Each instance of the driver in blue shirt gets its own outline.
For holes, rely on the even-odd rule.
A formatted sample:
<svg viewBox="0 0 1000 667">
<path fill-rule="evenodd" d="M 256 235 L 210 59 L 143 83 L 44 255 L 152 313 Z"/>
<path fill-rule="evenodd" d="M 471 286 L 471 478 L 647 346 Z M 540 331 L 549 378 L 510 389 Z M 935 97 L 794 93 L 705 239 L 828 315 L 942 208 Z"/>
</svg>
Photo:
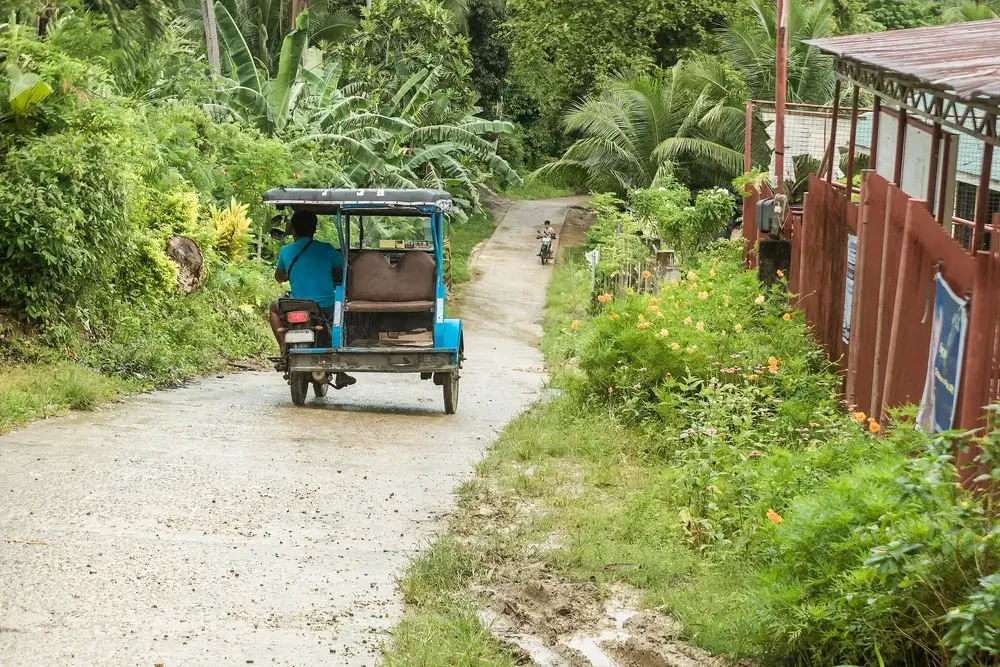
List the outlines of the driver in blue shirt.
<svg viewBox="0 0 1000 667">
<path fill-rule="evenodd" d="M 334 276 L 340 276 L 344 263 L 342 254 L 330 244 L 314 238 L 318 221 L 315 213 L 308 211 L 297 211 L 291 216 L 290 227 L 294 241 L 280 250 L 274 277 L 279 283 L 290 282 L 289 298 L 314 300 L 323 311 L 328 320 L 332 320 L 336 299 Z M 285 354 L 284 334 L 277 300 L 271 306 L 270 323 L 282 356 Z M 339 389 L 354 384 L 356 379 L 344 373 L 337 373 L 335 388 Z"/>
</svg>

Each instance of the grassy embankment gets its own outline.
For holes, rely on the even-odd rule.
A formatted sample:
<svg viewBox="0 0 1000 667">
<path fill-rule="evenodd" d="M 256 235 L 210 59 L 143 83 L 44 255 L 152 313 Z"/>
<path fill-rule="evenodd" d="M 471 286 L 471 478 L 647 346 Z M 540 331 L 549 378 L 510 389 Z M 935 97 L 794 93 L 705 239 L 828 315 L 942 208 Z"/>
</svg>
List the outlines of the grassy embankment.
<svg viewBox="0 0 1000 667">
<path fill-rule="evenodd" d="M 0 434 L 37 419 L 54 416 L 70 410 L 91 410 L 129 393 L 173 385 L 201 375 L 227 368 L 228 362 L 245 357 L 248 350 L 257 357 L 251 363 L 272 352 L 270 329 L 256 306 L 248 313 L 234 313 L 222 318 L 204 314 L 204 299 L 192 296 L 182 321 L 197 322 L 197 336 L 164 324 L 169 315 L 157 319 L 157 327 L 135 326 L 135 318 L 124 318 L 130 332 L 120 332 L 115 343 L 96 346 L 82 344 L 72 351 L 58 349 L 16 327 L 12 327 L 0 337 Z M 470 280 L 469 258 L 475 246 L 489 237 L 496 225 L 488 215 L 476 215 L 466 224 L 452 226 L 453 283 L 460 285 Z M 268 301 L 276 288 L 264 281 L 262 301 Z M 239 308 L 237 304 L 222 304 L 223 308 Z"/>
<path fill-rule="evenodd" d="M 388 665 L 407 667 L 438 665 L 510 666 L 518 659 L 492 637 L 476 613 L 530 580 L 539 567 L 563 582 L 587 587 L 597 599 L 623 584 L 641 592 L 641 606 L 662 611 L 681 621 L 681 638 L 717 654 L 775 664 L 947 664 L 953 651 L 984 657 L 992 640 L 948 611 L 968 603 L 964 615 L 989 614 L 980 601 L 996 567 L 996 512 L 956 485 L 948 440 L 933 441 L 901 422 L 888 431 L 861 413 L 845 413 L 836 389 L 839 379 L 809 335 L 801 314 L 790 312 L 783 289 L 765 290 L 740 267 L 738 246 L 720 245 L 658 295 L 617 298 L 590 308 L 589 276 L 578 250 L 557 265 L 547 302 L 544 351 L 560 396 L 534 406 L 509 424 L 461 492 L 448 531 L 411 565 L 400 585 L 408 610 L 385 654 Z"/>
</svg>

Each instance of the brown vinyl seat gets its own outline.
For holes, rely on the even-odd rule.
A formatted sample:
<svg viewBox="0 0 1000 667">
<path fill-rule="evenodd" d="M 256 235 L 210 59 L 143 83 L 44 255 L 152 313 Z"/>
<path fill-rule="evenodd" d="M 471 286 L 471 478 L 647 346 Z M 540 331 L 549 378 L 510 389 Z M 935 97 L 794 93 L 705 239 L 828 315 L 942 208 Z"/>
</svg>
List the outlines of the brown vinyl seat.
<svg viewBox="0 0 1000 667">
<path fill-rule="evenodd" d="M 435 261 L 428 253 L 416 251 L 406 253 L 396 267 L 391 267 L 385 255 L 377 251 L 366 250 L 358 254 L 349 265 L 348 276 L 348 298 L 344 309 L 350 312 L 382 312 L 389 313 L 412 312 L 429 312 L 434 311 Z"/>
</svg>

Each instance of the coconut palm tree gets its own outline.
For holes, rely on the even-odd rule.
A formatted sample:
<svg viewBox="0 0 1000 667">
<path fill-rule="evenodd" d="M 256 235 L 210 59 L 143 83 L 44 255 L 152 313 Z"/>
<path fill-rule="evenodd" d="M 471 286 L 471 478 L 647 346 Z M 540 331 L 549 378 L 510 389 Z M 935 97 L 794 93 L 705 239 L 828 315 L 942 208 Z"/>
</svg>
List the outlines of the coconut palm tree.
<svg viewBox="0 0 1000 667">
<path fill-rule="evenodd" d="M 945 8 L 942 14 L 942 19 L 947 23 L 956 23 L 972 21 L 996 19 L 1000 10 L 998 3 L 987 0 L 955 0 L 951 5 Z"/>
<path fill-rule="evenodd" d="M 654 73 L 622 76 L 613 81 L 604 93 L 587 99 L 575 106 L 566 116 L 566 133 L 582 135 L 557 161 L 544 166 L 532 174 L 533 178 L 546 177 L 582 179 L 592 191 L 625 193 L 634 189 L 649 187 L 670 174 L 692 184 L 726 185 L 743 170 L 744 106 L 719 96 L 716 87 L 693 77 L 681 63 L 672 68 Z"/>
<path fill-rule="evenodd" d="M 805 40 L 824 38 L 833 35 L 836 27 L 832 2 L 828 0 L 789 0 L 789 40 L 787 86 L 788 101 L 822 104 L 832 101 L 834 85 L 832 61 L 813 47 L 804 44 Z M 724 50 L 744 73 L 754 99 L 773 99 L 775 90 L 777 16 L 775 0 L 748 0 L 749 15 L 741 15 L 730 19 L 722 34 Z"/>
</svg>

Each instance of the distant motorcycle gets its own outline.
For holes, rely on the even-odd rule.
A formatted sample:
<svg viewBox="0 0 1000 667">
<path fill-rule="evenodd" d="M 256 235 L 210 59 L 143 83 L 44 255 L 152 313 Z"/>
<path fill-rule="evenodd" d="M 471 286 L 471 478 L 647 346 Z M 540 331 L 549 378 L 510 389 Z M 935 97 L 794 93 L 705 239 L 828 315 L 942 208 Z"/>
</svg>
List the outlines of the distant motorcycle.
<svg viewBox="0 0 1000 667">
<path fill-rule="evenodd" d="M 542 234 L 538 234 L 537 238 L 542 240 L 542 243 L 539 255 L 542 265 L 545 265 L 548 261 L 552 259 L 552 242 L 555 237 L 551 236 L 543 236 Z"/>
</svg>

